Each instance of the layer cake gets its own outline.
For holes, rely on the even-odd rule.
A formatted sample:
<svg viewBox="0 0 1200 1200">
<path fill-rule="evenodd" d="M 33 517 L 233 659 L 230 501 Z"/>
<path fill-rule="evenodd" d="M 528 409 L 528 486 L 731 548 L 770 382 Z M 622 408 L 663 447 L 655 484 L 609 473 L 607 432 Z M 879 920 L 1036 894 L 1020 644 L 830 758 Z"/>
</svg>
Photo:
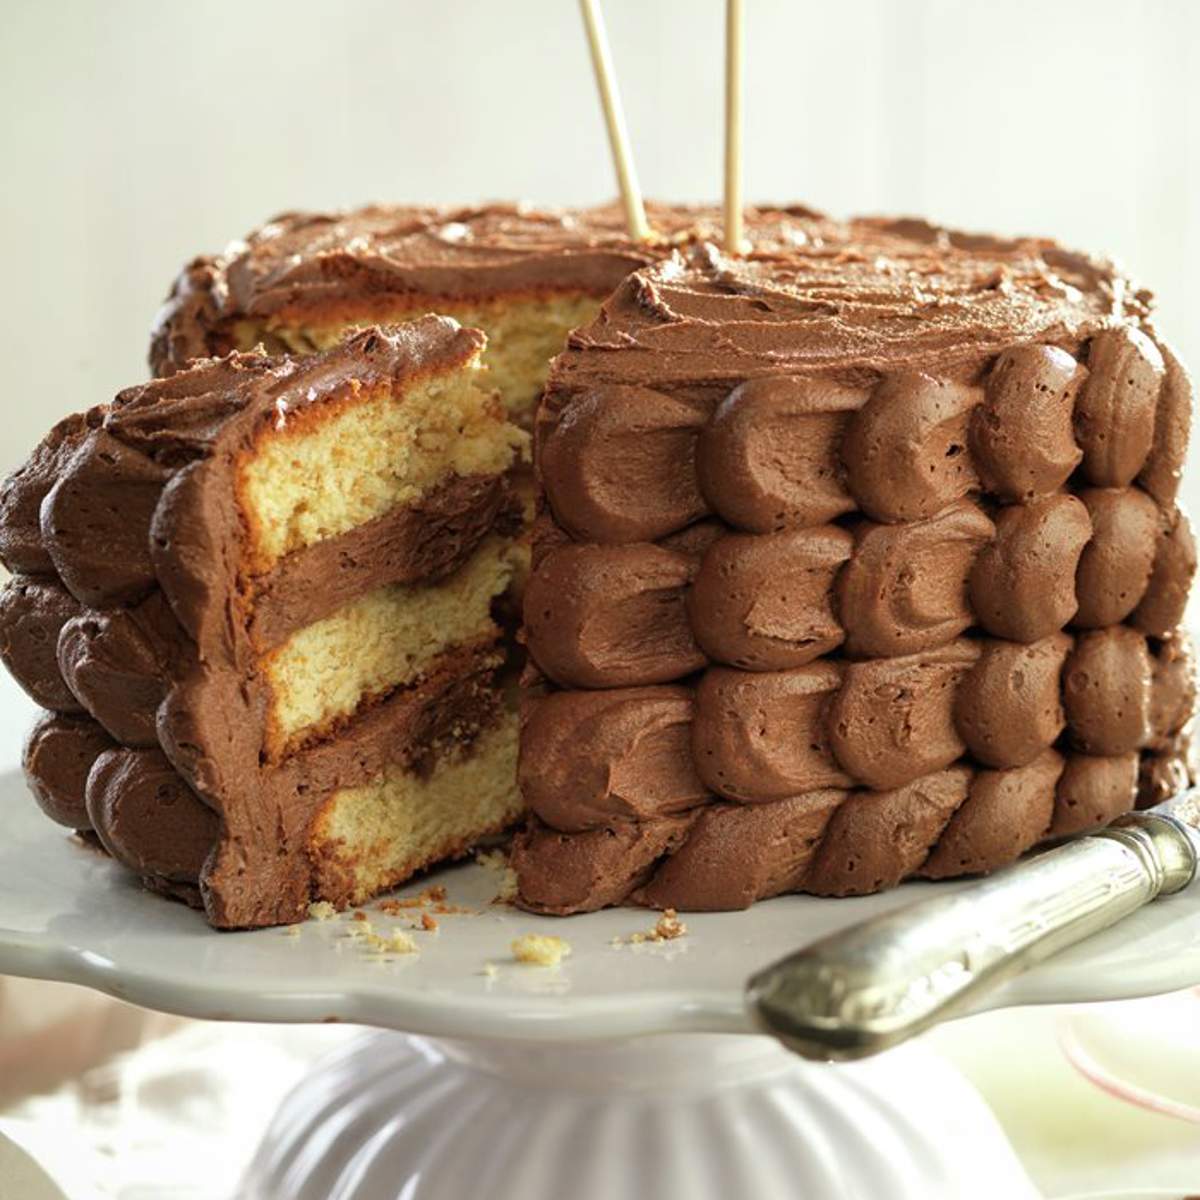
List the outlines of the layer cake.
<svg viewBox="0 0 1200 1200">
<path fill-rule="evenodd" d="M 989 871 L 1043 842 L 1101 824 L 1188 782 L 1194 669 L 1180 624 L 1196 556 L 1176 499 L 1192 408 L 1188 377 L 1149 322 L 1150 300 L 1111 265 L 1041 241 L 962 236 L 915 221 L 833 221 L 798 207 L 750 211 L 751 254 L 732 261 L 711 248 L 718 217 L 709 210 L 651 206 L 657 239 L 631 245 L 615 208 L 549 213 L 497 205 L 474 209 L 371 208 L 338 215 L 288 214 L 181 273 L 156 326 L 150 360 L 160 379 L 57 426 L 0 492 L 0 554 L 15 576 L 0 600 L 0 656 L 47 713 L 27 742 L 26 775 L 48 815 L 95 838 L 151 887 L 196 903 L 222 928 L 298 920 L 311 900 L 356 903 L 531 813 L 512 848 L 525 907 L 563 915 L 623 902 L 684 909 L 735 908 L 784 891 L 858 895 L 902 880 Z M 522 451 L 534 428 L 538 499 L 522 634 L 528 653 L 519 736 L 511 698 L 516 600 L 528 568 L 532 482 Z"/>
</svg>

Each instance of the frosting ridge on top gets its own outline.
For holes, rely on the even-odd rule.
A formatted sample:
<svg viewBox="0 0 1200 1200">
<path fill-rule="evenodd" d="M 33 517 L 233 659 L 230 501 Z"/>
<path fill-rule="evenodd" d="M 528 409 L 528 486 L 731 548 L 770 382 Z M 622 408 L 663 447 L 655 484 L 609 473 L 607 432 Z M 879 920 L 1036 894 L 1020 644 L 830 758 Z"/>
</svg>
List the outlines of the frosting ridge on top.
<svg viewBox="0 0 1200 1200">
<path fill-rule="evenodd" d="M 1152 301 L 1108 261 L 1071 252 L 1046 239 L 1001 239 L 954 233 L 916 221 L 798 219 L 787 249 L 764 246 L 749 261 L 729 259 L 706 243 L 631 276 L 605 305 L 597 322 L 571 336 L 570 348 L 590 354 L 568 354 L 556 370 L 558 386 L 575 387 L 599 378 L 632 386 L 754 378 L 783 373 L 839 373 L 851 379 L 864 372 L 909 369 L 960 377 L 1013 343 L 1044 342 L 1072 346 L 1103 325 L 1144 319 Z"/>
</svg>

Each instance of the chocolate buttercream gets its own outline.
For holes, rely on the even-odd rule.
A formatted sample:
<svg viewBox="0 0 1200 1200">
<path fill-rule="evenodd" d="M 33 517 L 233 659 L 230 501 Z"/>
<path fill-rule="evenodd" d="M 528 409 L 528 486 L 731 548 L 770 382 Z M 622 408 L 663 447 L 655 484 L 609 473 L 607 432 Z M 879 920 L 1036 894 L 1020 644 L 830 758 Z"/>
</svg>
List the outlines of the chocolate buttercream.
<svg viewBox="0 0 1200 1200">
<path fill-rule="evenodd" d="M 1055 787 L 1064 769 L 1063 757 L 1054 750 L 1048 750 L 1026 766 L 1002 770 L 979 770 L 972 780 L 967 798 L 951 817 L 919 874 L 934 879 L 988 872 L 1013 861 L 1044 837 L 1051 825 L 1055 804 Z"/>
<path fill-rule="evenodd" d="M 1077 394 L 1087 376 L 1087 370 L 1068 353 L 1051 344 L 1016 347 L 999 355 L 987 378 L 984 401 L 974 413 L 969 436 L 984 488 L 1007 501 L 1020 503 L 1059 491 L 1084 456 L 1074 437 L 1073 418 Z"/>
<path fill-rule="evenodd" d="M 1130 484 L 1146 464 L 1154 439 L 1158 398 L 1165 370 L 1162 354 L 1149 336 L 1134 327 L 1125 325 L 1102 331 L 1092 340 L 1088 356 L 1089 374 L 1075 405 L 1076 437 L 1083 451 L 1082 469 L 1093 486 L 1122 487 Z"/>
<path fill-rule="evenodd" d="M 1132 488 L 1087 488 L 1078 494 L 1087 508 L 1093 532 L 1080 557 L 1076 574 L 1077 610 L 1072 622 L 1078 627 L 1099 628 L 1124 621 L 1145 596 L 1155 560 L 1161 522 L 1158 506 L 1144 491 Z"/>
<path fill-rule="evenodd" d="M 692 732 L 692 752 L 699 777 L 717 794 L 748 803 L 780 799 L 807 791 L 843 787 L 853 780 L 839 766 L 831 749 L 826 715 L 830 699 L 842 683 L 841 665 L 823 661 L 788 670 L 748 672 L 715 666 L 704 673 L 697 690 L 695 719 Z"/>
<path fill-rule="evenodd" d="M 88 433 L 41 504 L 42 540 L 60 578 L 80 603 L 93 607 L 136 603 L 147 596 L 157 585 L 146 531 L 171 469 L 113 435 L 111 413 L 104 425 Z"/>
<path fill-rule="evenodd" d="M 1169 748 L 1163 751 L 1141 754 L 1139 765 L 1136 806 L 1140 809 L 1152 807 L 1188 788 L 1193 787 L 1200 778 L 1192 736 L 1190 729 L 1176 736 Z"/>
<path fill-rule="evenodd" d="M 1141 600 L 1130 617 L 1130 623 L 1149 636 L 1166 639 L 1183 621 L 1191 585 L 1197 566 L 1197 550 L 1189 521 L 1181 510 L 1176 510 L 1166 519 L 1167 527 L 1158 539 L 1149 580 Z"/>
<path fill-rule="evenodd" d="M 805 245 L 738 264 L 705 247 L 630 276 L 555 362 L 537 421 L 538 467 L 581 403 L 597 426 L 612 395 L 614 426 L 673 430 L 675 457 L 638 483 L 635 466 L 614 490 L 642 524 L 590 526 L 586 499 L 608 479 L 561 482 L 557 460 L 533 574 L 594 542 L 645 542 L 703 556 L 690 577 L 679 567 L 687 627 L 669 604 L 672 645 L 694 640 L 714 660 L 695 686 L 691 754 L 698 777 L 720 798 L 696 806 L 685 838 L 639 860 L 636 875 L 611 870 L 587 902 L 730 907 L 779 889 L 759 881 L 787 876 L 786 888 L 835 895 L 873 891 L 919 872 L 935 877 L 994 870 L 1051 835 L 1054 824 L 1109 819 L 1134 802 L 1126 756 L 1161 790 L 1193 703 L 1188 665 L 1171 651 L 1154 652 L 1125 619 L 1170 639 L 1194 564 L 1188 537 L 1172 506 L 1186 430 L 1186 378 L 1154 342 L 1147 301 L 1107 264 L 1040 243 L 958 235 L 915 222 L 814 223 Z M 776 872 L 791 844 L 769 814 L 814 795 L 828 796 L 829 818 L 807 849 L 807 866 Z M 570 795 L 554 803 L 561 832 L 539 842 L 536 871 L 540 896 L 552 889 L 555 859 L 577 864 L 600 831 L 578 832 Z M 814 573 L 805 552 L 834 519 L 855 534 L 848 558 Z M 776 597 L 804 638 L 763 638 L 755 607 Z M 558 777 L 592 752 L 590 735 L 575 723 L 556 740 Z M 611 688 L 624 679 L 601 668 L 572 687 Z M 547 569 L 546 596 L 562 588 Z M 657 489 L 687 501 L 660 503 Z"/>
<path fill-rule="evenodd" d="M 1116 625 L 1106 629 L 1080 634 L 1066 663 L 1063 676 L 1063 699 L 1073 743 L 1085 753 L 1107 756 L 1121 755 L 1145 746 L 1151 735 L 1151 719 L 1153 664 L 1145 639 L 1139 632 L 1126 626 Z"/>
<path fill-rule="evenodd" d="M 788 527 L 820 524 L 853 510 L 856 503 L 848 492 L 838 452 L 853 412 L 866 402 L 866 392 L 827 381 L 780 377 L 751 380 L 735 389 L 719 404 L 700 436 L 696 464 L 699 486 L 711 505 L 730 525 L 760 534 Z"/>
<path fill-rule="evenodd" d="M 540 449 L 541 477 L 548 502 L 562 527 L 575 537 L 604 543 L 652 540 L 687 525 L 708 511 L 695 476 L 696 439 L 705 417 L 704 411 L 646 389 L 613 387 L 574 398 Z"/>
<path fill-rule="evenodd" d="M 711 797 L 694 769 L 690 749 L 694 704 L 691 689 L 679 687 L 650 687 L 585 692 L 558 692 L 529 702 L 522 730 L 519 771 L 522 794 L 530 809 L 548 826 L 571 833 L 621 822 L 671 816 L 700 805 Z"/>
<path fill-rule="evenodd" d="M 156 877 L 170 884 L 195 884 L 218 840 L 219 816 L 198 798 L 158 747 L 141 749 L 115 748 L 102 752 L 93 765 L 86 784 L 87 809 L 91 822 L 103 845 L 113 857 L 138 875 Z"/>
<path fill-rule="evenodd" d="M 845 652 L 856 657 L 880 657 L 915 653 L 949 643 L 973 623 L 975 618 L 969 602 L 968 582 L 977 554 L 995 535 L 993 522 L 971 501 L 952 503 L 931 518 L 894 526 L 865 521 L 857 528 L 853 557 L 839 576 L 838 609 L 846 629 Z"/>
<path fill-rule="evenodd" d="M 1178 493 L 1185 461 L 1192 418 L 1193 388 L 1185 370 L 1169 347 L 1159 342 L 1158 346 L 1163 356 L 1165 372 L 1158 404 L 1151 450 L 1138 479 L 1139 484 L 1164 508 L 1172 508 Z"/>
<path fill-rule="evenodd" d="M 55 571 L 54 563 L 42 540 L 40 522 L 41 504 L 91 429 L 103 419 L 103 409 L 94 409 L 87 413 L 71 415 L 58 422 L 33 451 L 27 460 L 0 484 L 0 560 L 11 572 L 38 575 L 52 575 Z"/>
<path fill-rule="evenodd" d="M 678 257 L 634 274 L 617 289 L 593 324 L 572 334 L 552 373 L 544 416 L 551 418 L 566 396 L 606 382 L 664 390 L 720 388 L 721 395 L 749 379 L 786 375 L 818 376 L 873 384 L 884 372 L 922 372 L 937 385 L 937 377 L 973 379 L 991 358 L 1017 343 L 1050 342 L 1074 353 L 1088 335 L 1112 321 L 1139 321 L 1148 311 L 1146 294 L 1135 291 L 1108 263 L 1066 251 L 1046 241 L 983 239 L 905 222 L 865 220 L 847 222 L 795 218 L 787 251 L 764 250 L 757 261 L 735 263 L 708 247 L 689 259 Z"/>
<path fill-rule="evenodd" d="M 1036 642 L 1025 644 L 984 638 L 980 656 L 959 686 L 955 700 L 955 726 L 972 756 L 984 765 L 1001 768 L 1027 765 L 1053 745 L 1066 725 L 1060 692 L 1062 669 L 1074 642 L 1068 635 L 1058 633 Z"/>
<path fill-rule="evenodd" d="M 18 575 L 13 577 L 0 593 L 0 660 L 32 699 L 45 708 L 66 713 L 81 713 L 84 708 L 60 671 L 55 653 L 61 629 L 81 612 L 81 606 L 69 592 L 52 578 L 34 578 Z"/>
<path fill-rule="evenodd" d="M 690 626 L 700 647 L 713 659 L 749 670 L 774 670 L 803 665 L 840 646 L 845 634 L 834 610 L 834 579 L 854 548 L 852 536 L 834 525 L 759 535 L 731 533 L 715 539 L 705 552 L 686 598 Z"/>
<path fill-rule="evenodd" d="M 1078 754 L 1069 754 L 1057 785 L 1053 818 L 1049 833 L 1051 837 L 1064 837 L 1106 825 L 1131 808 L 1137 795 L 1139 755 L 1132 751 L 1125 754 L 1107 757 Z"/>
<path fill-rule="evenodd" d="M 81 831 L 91 830 L 92 824 L 86 807 L 85 788 L 90 770 L 98 757 L 115 746 L 113 741 L 96 722 L 86 717 L 46 712 L 37 722 L 26 740 L 23 756 L 24 777 L 43 812 L 57 823 Z"/>
<path fill-rule="evenodd" d="M 1075 496 L 1061 493 L 1002 509 L 995 519 L 996 537 L 975 560 L 970 582 L 970 599 L 980 625 L 992 636 L 1023 642 L 1039 641 L 1062 628 L 1078 610 L 1075 580 L 1079 561 L 1092 533 L 1087 507 Z"/>
<path fill-rule="evenodd" d="M 510 863 L 520 879 L 519 904 L 530 911 L 558 915 L 593 911 L 622 902 L 649 878 L 657 862 L 679 846 L 685 838 L 691 817 L 683 816 L 610 826 L 574 834 L 562 833 L 545 827 L 535 816 L 513 839 Z"/>
<path fill-rule="evenodd" d="M 848 664 L 843 685 L 831 704 L 829 715 L 830 742 L 835 757 L 852 778 L 879 790 L 890 790 L 951 765 L 966 749 L 953 717 L 957 686 L 979 657 L 979 644 L 963 638 L 938 649 L 917 654 Z"/>
<path fill-rule="evenodd" d="M 1170 750 L 1177 735 L 1181 733 L 1192 719 L 1197 695 L 1197 670 L 1194 650 L 1190 639 L 1184 634 L 1178 634 L 1170 640 L 1159 644 L 1157 651 L 1152 653 L 1153 662 L 1149 724 L 1151 736 L 1150 748 L 1161 752 Z"/>
<path fill-rule="evenodd" d="M 955 767 L 925 776 L 890 791 L 854 793 L 835 811 L 810 872 L 804 880 L 805 889 L 821 896 L 866 895 L 897 884 L 920 869 L 955 812 L 966 800 L 971 783 L 970 769 Z"/>
<path fill-rule="evenodd" d="M 670 908 L 694 911 L 733 910 L 748 907 L 753 902 L 797 890 L 803 883 L 822 835 L 845 795 L 838 791 L 818 791 L 759 805 L 713 804 L 699 811 L 682 845 L 663 861 L 648 881 L 633 893 L 633 900 L 658 909 Z"/>
<path fill-rule="evenodd" d="M 162 592 L 156 589 L 148 598 L 132 608 L 88 610 L 64 623 L 57 642 L 57 659 L 64 678 L 89 713 L 117 741 L 129 747 L 157 747 L 156 713 L 167 692 L 173 671 L 195 651 L 184 636 Z"/>
<path fill-rule="evenodd" d="M 686 593 L 695 568 L 694 558 L 647 543 L 633 543 L 621 546 L 575 545 L 562 547 L 545 556 L 527 585 L 524 601 L 525 638 L 531 656 L 544 673 L 559 684 L 570 687 L 619 687 L 672 681 L 692 673 L 707 661 L 693 635 L 686 614 Z"/>
<path fill-rule="evenodd" d="M 931 516 L 978 487 L 977 473 L 967 449 L 971 414 L 983 397 L 979 390 L 911 371 L 887 375 L 862 408 L 851 419 L 841 448 L 848 485 L 863 512 L 879 521 L 914 521 Z"/>
</svg>

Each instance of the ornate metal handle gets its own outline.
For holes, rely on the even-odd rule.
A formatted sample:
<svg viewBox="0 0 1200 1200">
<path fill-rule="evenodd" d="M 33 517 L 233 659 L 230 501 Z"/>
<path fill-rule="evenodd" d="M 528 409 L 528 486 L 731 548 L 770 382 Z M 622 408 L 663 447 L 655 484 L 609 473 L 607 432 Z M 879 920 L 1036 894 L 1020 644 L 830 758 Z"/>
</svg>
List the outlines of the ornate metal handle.
<svg viewBox="0 0 1200 1200">
<path fill-rule="evenodd" d="M 1106 830 L 1052 850 L 1003 871 L 978 884 L 918 902 L 819 941 L 755 974 L 747 985 L 748 1006 L 755 1021 L 804 1057 L 826 1060 L 865 1057 L 891 1047 L 949 1017 L 967 1012 L 981 993 L 1060 950 L 1112 924 L 1161 895 L 1179 891 L 1191 881 L 1197 870 L 1197 842 L 1183 823 L 1169 816 L 1149 812 L 1131 814 Z"/>
</svg>

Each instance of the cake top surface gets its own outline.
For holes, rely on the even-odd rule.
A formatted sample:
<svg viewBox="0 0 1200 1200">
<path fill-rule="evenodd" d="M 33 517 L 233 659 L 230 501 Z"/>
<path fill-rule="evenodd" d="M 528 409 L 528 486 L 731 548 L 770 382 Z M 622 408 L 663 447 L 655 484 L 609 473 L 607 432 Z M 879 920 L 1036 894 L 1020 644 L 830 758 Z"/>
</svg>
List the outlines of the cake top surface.
<svg viewBox="0 0 1200 1200">
<path fill-rule="evenodd" d="M 227 304 L 241 313 L 267 313 L 310 292 L 328 293 L 360 287 L 368 280 L 383 289 L 442 290 L 448 296 L 457 295 L 477 273 L 523 266 L 530 286 L 546 286 L 545 260 L 559 260 L 563 287 L 611 287 L 614 254 L 633 268 L 663 254 L 666 244 L 686 236 L 719 237 L 720 213 L 715 208 L 650 203 L 647 210 L 656 241 L 642 246 L 630 241 L 621 209 L 613 204 L 576 210 L 529 207 L 496 203 L 473 207 L 372 206 L 338 213 L 291 212 L 279 215 L 228 248 L 216 262 L 228 291 Z M 788 236 L 789 224 L 815 218 L 807 209 L 751 209 L 747 221 L 760 239 L 773 243 Z M 519 276 L 504 279 L 505 287 L 520 286 Z"/>
<path fill-rule="evenodd" d="M 1014 341 L 1071 339 L 1076 330 L 1145 316 L 1150 302 L 1111 262 L 1071 252 L 1044 238 L 1005 239 L 950 231 L 918 220 L 871 218 L 838 221 L 797 205 L 747 209 L 748 258 L 727 260 L 709 246 L 721 241 L 721 212 L 711 207 L 649 203 L 653 241 L 633 243 L 616 204 L 576 210 L 539 209 L 496 203 L 472 207 L 370 206 L 340 213 L 283 213 L 217 255 L 197 258 L 181 273 L 156 323 L 152 360 L 156 370 L 213 352 L 208 335 L 236 320 L 346 319 L 376 300 L 470 304 L 491 298 L 576 291 L 602 297 L 618 290 L 589 336 L 591 346 L 691 355 L 724 354 L 733 375 L 739 355 L 775 355 L 781 369 L 847 365 L 894 366 L 926 356 L 986 354 Z M 716 343 L 708 335 L 718 325 L 725 331 Z"/>
<path fill-rule="evenodd" d="M 604 298 L 633 270 L 666 256 L 674 245 L 694 239 L 719 239 L 722 216 L 717 208 L 649 203 L 646 209 L 656 237 L 648 243 L 631 242 L 618 204 L 571 210 L 494 203 L 471 207 L 402 206 L 378 205 L 334 213 L 292 212 L 279 215 L 217 255 L 196 257 L 179 275 L 155 323 L 152 363 L 156 369 L 210 353 L 205 334 L 235 319 L 333 312 L 381 297 L 469 302 L 504 295 L 580 292 Z M 745 223 L 756 244 L 781 248 L 809 237 L 801 223 L 822 220 L 805 207 L 748 208 Z"/>
<path fill-rule="evenodd" d="M 956 233 L 913 220 L 860 219 L 848 222 L 796 217 L 787 250 L 765 248 L 749 259 L 731 259 L 704 243 L 632 274 L 605 304 L 597 320 L 571 337 L 567 351 L 558 361 L 552 383 L 573 388 L 593 380 L 633 384 L 735 380 L 755 375 L 822 371 L 858 373 L 910 369 L 969 370 L 1004 347 L 1023 342 L 1052 341 L 1073 345 L 1105 325 L 1140 322 L 1150 311 L 1150 294 L 1137 290 L 1112 262 L 1067 251 L 1049 239 L 1006 239 Z"/>
<path fill-rule="evenodd" d="M 465 329 L 451 318 L 429 315 L 403 325 L 363 329 L 328 351 L 306 356 L 277 356 L 233 351 L 220 358 L 199 360 L 175 374 L 124 390 L 116 398 L 104 424 L 114 436 L 158 460 L 171 465 L 207 452 L 230 417 L 250 409 L 271 413 L 279 429 L 301 408 L 350 385 L 365 386 L 446 371 L 476 358 L 482 351 L 485 339 L 478 331 Z"/>
</svg>

